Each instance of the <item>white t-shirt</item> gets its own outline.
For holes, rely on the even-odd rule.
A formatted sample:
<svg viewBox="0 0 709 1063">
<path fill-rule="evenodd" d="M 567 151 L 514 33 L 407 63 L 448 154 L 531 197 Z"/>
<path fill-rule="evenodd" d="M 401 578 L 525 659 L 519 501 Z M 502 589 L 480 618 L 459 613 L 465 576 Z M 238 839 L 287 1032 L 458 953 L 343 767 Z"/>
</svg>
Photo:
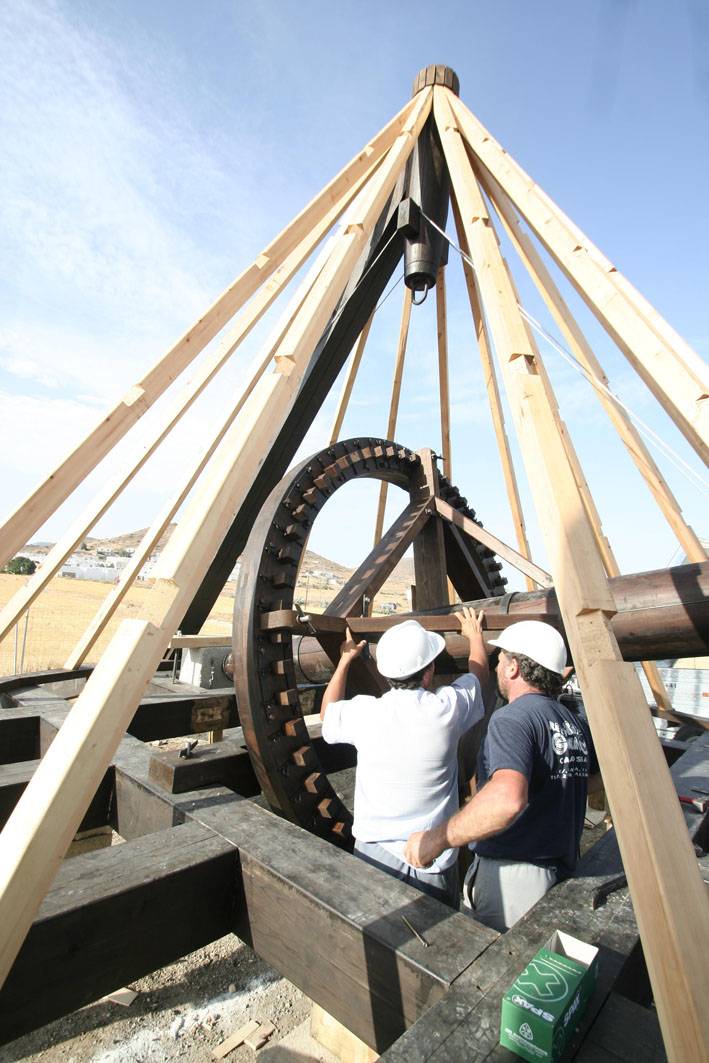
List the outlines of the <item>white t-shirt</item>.
<svg viewBox="0 0 709 1063">
<path fill-rule="evenodd" d="M 380 697 L 358 695 L 354 699 L 331 703 L 326 710 L 322 728 L 323 739 L 330 744 L 342 742 L 355 745 L 358 756 L 356 775 L 353 834 L 360 841 L 377 842 L 403 862 L 406 841 L 411 833 L 438 825 L 458 811 L 457 768 L 457 749 L 459 737 L 484 715 L 479 679 L 467 673 L 450 685 L 435 690 L 391 690 Z M 442 853 L 427 871 L 443 871 L 455 862 L 456 850 L 448 849 Z"/>
</svg>

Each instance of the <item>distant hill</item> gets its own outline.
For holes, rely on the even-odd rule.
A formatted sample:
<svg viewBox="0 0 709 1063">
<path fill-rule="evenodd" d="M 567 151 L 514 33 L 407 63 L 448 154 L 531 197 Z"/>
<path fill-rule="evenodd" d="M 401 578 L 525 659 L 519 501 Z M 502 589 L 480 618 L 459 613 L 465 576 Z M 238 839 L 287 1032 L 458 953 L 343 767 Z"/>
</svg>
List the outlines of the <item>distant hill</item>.
<svg viewBox="0 0 709 1063">
<path fill-rule="evenodd" d="M 322 609 L 337 592 L 338 588 L 348 581 L 354 570 L 307 549 L 301 567 L 296 595 L 301 602 L 317 610 Z M 376 605 L 380 608 L 383 603 L 392 602 L 400 612 L 409 608 L 407 595 L 414 578 L 414 568 L 412 559 L 404 557 L 377 595 Z M 98 558 L 99 554 L 115 554 L 136 549 L 147 529 L 139 529 L 132 532 L 106 538 L 87 537 L 84 541 L 86 549 L 81 551 L 85 556 Z M 28 543 L 24 549 L 34 556 L 48 553 L 54 544 L 45 542 Z M 167 543 L 176 525 L 170 523 L 154 552 L 159 554 Z M 227 591 L 233 593 L 233 584 L 227 584 Z"/>
</svg>

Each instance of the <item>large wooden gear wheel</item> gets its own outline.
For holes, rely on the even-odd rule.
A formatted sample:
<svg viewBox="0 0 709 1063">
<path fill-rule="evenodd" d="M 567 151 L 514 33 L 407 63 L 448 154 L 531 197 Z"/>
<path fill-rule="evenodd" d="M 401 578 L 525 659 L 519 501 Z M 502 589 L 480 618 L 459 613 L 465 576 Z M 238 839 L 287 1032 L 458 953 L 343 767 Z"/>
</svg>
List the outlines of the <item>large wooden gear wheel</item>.
<svg viewBox="0 0 709 1063">
<path fill-rule="evenodd" d="M 339 442 L 305 461 L 278 484 L 263 507 L 242 555 L 235 597 L 233 645 L 235 685 L 241 723 L 260 786 L 271 806 L 286 818 L 341 845 L 351 846 L 351 815 L 329 783 L 303 722 L 293 651 L 293 602 L 298 570 L 314 520 L 326 502 L 344 483 L 364 477 L 384 480 L 406 490 L 411 502 L 402 516 L 410 528 L 435 524 L 430 487 L 419 455 L 395 443 L 377 439 L 354 439 Z M 504 594 L 505 581 L 493 553 L 484 545 L 452 535 L 445 545 L 450 578 L 461 597 L 470 599 Z M 341 639 L 341 622 L 326 633 L 324 617 L 338 618 L 362 614 L 362 572 L 372 573 L 368 585 L 372 592 L 380 587 L 409 542 L 394 555 L 386 548 L 390 531 L 320 617 L 318 637 L 325 651 L 336 661 Z M 352 668 L 352 692 L 380 692 L 385 687 L 371 660 Z M 457 489 L 442 477 L 436 477 L 437 497 L 472 520 L 476 518 Z M 435 604 L 448 607 L 447 600 Z"/>
</svg>

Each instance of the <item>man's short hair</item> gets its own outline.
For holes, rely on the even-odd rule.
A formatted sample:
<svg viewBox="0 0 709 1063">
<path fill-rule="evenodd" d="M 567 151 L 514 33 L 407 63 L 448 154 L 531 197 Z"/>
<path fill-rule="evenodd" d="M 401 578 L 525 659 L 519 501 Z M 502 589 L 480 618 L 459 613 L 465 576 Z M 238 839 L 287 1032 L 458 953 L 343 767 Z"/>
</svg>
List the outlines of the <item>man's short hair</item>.
<svg viewBox="0 0 709 1063">
<path fill-rule="evenodd" d="M 388 678 L 387 680 L 391 689 L 404 690 L 414 690 L 419 689 L 422 685 L 422 680 L 425 673 L 430 667 L 430 663 L 426 666 L 410 676 L 397 679 Z"/>
<path fill-rule="evenodd" d="M 519 653 L 512 653 L 505 650 L 504 653 L 518 662 L 522 678 L 532 686 L 551 698 L 557 698 L 561 691 L 564 683 L 563 677 L 538 663 L 527 656 Z"/>
</svg>

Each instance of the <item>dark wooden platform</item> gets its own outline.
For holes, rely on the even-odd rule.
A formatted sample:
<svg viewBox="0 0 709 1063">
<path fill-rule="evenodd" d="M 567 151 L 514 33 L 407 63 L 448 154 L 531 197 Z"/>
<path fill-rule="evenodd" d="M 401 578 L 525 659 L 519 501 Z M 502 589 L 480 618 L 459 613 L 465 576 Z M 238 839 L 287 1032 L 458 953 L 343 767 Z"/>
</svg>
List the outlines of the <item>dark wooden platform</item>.
<svg viewBox="0 0 709 1063">
<path fill-rule="evenodd" d="M 126 843 L 65 860 L 0 995 L 0 1042 L 7 1042 L 126 984 L 227 933 L 234 932 L 291 981 L 388 1060 L 476 1060 L 508 1054 L 497 1045 L 500 997 L 530 956 L 554 929 L 563 929 L 600 947 L 600 983 L 578 1038 L 579 1060 L 619 1059 L 625 1030 L 632 1026 L 644 1047 L 642 1059 L 663 1059 L 655 1015 L 651 1011 L 636 927 L 627 888 L 613 893 L 597 909 L 592 907 L 593 892 L 622 870 L 613 831 L 584 858 L 576 877 L 553 890 L 511 931 L 501 936 L 269 812 L 262 804 L 240 730 L 232 726 L 220 744 L 198 746 L 198 755 L 185 759 L 126 734 L 81 827 L 111 825 Z M 5 819 L 70 708 L 61 683 L 4 692 L 0 720 L 0 815 Z M 139 709 L 130 728 L 146 735 L 191 733 L 195 720 L 234 719 L 231 696 L 190 690 L 183 699 L 163 681 Z M 708 785 L 709 736 L 692 743 L 671 769 L 679 788 Z M 354 774 L 351 748 L 323 746 L 320 751 L 341 799 L 351 801 Z M 686 810 L 690 830 L 704 844 L 707 818 Z M 404 924 L 404 915 L 431 944 L 425 949 Z"/>
</svg>

